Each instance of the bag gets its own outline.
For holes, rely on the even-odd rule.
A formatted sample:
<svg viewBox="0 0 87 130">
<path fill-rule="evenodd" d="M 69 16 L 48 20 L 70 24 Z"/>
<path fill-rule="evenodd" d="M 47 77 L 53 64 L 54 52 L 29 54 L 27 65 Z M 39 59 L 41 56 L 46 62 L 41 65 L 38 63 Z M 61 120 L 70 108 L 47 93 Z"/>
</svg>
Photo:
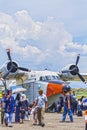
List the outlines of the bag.
<svg viewBox="0 0 87 130">
<path fill-rule="evenodd" d="M 75 105 L 76 104 L 76 100 L 71 94 L 70 97 L 70 103 L 71 105 Z"/>
<path fill-rule="evenodd" d="M 83 116 L 81 108 L 79 111 L 78 109 L 77 116 Z"/>
</svg>

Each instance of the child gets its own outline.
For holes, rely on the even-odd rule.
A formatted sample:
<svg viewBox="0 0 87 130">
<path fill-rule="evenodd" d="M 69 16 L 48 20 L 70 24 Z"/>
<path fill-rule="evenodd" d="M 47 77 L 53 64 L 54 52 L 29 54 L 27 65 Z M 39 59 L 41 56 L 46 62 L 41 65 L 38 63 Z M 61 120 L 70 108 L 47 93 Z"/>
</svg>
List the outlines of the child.
<svg viewBox="0 0 87 130">
<path fill-rule="evenodd" d="M 33 106 L 31 112 L 33 114 L 33 118 L 34 122 L 33 125 L 37 125 L 37 106 L 35 101 L 34 100 Z"/>
<path fill-rule="evenodd" d="M 25 114 L 25 110 L 24 107 L 21 107 L 20 114 L 20 123 L 24 123 Z"/>
</svg>

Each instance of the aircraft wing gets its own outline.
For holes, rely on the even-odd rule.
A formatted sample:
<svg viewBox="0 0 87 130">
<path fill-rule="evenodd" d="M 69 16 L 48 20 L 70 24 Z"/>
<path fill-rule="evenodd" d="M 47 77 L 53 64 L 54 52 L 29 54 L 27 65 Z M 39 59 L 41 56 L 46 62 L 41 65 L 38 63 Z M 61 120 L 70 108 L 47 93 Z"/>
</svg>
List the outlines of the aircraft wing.
<svg viewBox="0 0 87 130">
<path fill-rule="evenodd" d="M 59 78 L 65 81 L 71 80 L 74 81 L 81 81 L 81 79 L 77 76 L 79 75 L 72 76 L 68 73 L 64 74 L 57 74 L 61 77 Z M 87 80 L 87 73 L 81 73 L 81 75 L 85 80 L 86 82 Z"/>
<path fill-rule="evenodd" d="M 15 73 L 10 74 L 12 73 L 10 73 L 6 78 L 6 80 L 13 79 L 15 79 L 19 82 L 23 82 L 28 79 L 28 72 L 25 72 L 19 71 Z M 0 80 L 3 76 L 3 73 L 1 71 L 0 74 Z"/>
<path fill-rule="evenodd" d="M 22 82 L 26 80 L 28 77 L 28 73 L 24 72 L 19 72 L 17 73 L 8 75 L 7 79 L 6 77 L 7 80 L 12 79 L 16 79 L 17 81 L 22 80 Z"/>
</svg>

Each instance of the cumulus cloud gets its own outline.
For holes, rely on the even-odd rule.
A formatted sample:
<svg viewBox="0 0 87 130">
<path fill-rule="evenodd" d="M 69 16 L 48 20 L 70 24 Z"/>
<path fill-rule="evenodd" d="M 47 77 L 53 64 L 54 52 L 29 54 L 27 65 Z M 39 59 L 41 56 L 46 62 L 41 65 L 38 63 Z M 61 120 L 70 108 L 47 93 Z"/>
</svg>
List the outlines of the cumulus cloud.
<svg viewBox="0 0 87 130">
<path fill-rule="evenodd" d="M 87 46 L 86 44 L 82 45 L 75 43 L 72 42 L 73 36 L 65 29 L 64 24 L 64 23 L 60 22 L 62 23 L 57 22 L 53 17 L 48 17 L 46 21 L 42 22 L 38 21 L 34 21 L 30 15 L 26 10 L 16 12 L 13 16 L 4 13 L 0 13 L 0 46 L 2 46 L 4 48 L 11 48 L 14 53 L 19 54 L 23 57 L 26 58 L 30 58 L 36 61 L 36 63 L 40 63 L 46 61 L 46 60 L 51 63 L 55 56 L 56 56 L 58 62 L 59 58 L 60 57 L 71 56 L 76 55 L 79 51 L 84 54 L 86 54 L 87 52 Z M 57 57 L 58 55 L 58 59 Z M 55 62 L 56 64 L 56 61 Z"/>
</svg>

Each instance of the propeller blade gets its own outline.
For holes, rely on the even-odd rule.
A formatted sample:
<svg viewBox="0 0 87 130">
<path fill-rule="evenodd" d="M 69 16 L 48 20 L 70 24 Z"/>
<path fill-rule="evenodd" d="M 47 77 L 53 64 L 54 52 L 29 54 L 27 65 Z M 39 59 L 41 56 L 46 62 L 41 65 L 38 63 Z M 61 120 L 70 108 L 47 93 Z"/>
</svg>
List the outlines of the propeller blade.
<svg viewBox="0 0 87 130">
<path fill-rule="evenodd" d="M 80 56 L 80 54 L 78 54 L 76 61 L 76 66 L 78 64 Z"/>
<path fill-rule="evenodd" d="M 82 75 L 78 73 L 77 73 L 80 79 L 84 82 L 86 82 Z"/>
<path fill-rule="evenodd" d="M 5 81 L 2 77 L 1 80 L 5 88 L 5 91 L 7 89 L 6 86 L 7 88 L 6 83 L 6 79 Z"/>
<path fill-rule="evenodd" d="M 8 58 L 12 63 L 12 60 L 10 54 L 10 49 L 6 49 L 8 57 Z"/>
<path fill-rule="evenodd" d="M 3 78 L 1 79 L 5 80 L 7 76 L 8 76 L 12 69 L 12 66 L 11 69 L 1 77 Z"/>
<path fill-rule="evenodd" d="M 17 67 L 17 69 L 24 71 L 29 71 L 29 69 L 21 67 Z"/>
<path fill-rule="evenodd" d="M 2 79 L 6 79 L 7 75 L 8 76 L 10 72 L 9 70 L 7 73 L 3 75 Z"/>
</svg>

